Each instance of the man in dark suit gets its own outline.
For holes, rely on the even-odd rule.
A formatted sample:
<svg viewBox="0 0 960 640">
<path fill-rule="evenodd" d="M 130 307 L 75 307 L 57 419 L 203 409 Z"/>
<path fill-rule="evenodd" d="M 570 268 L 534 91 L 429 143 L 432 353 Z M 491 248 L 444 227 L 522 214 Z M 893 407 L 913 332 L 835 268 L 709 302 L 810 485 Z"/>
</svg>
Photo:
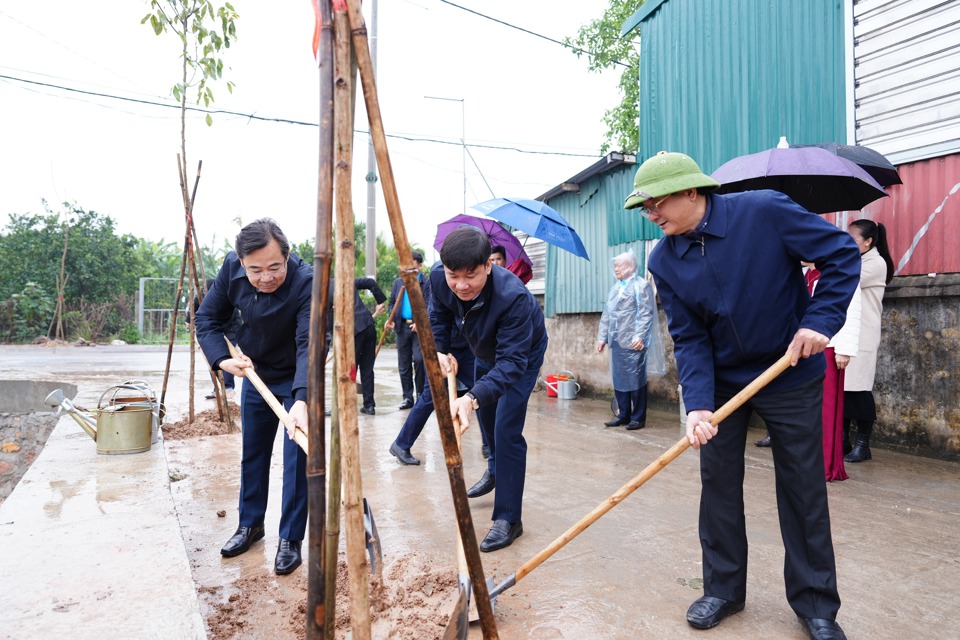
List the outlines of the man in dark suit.
<svg viewBox="0 0 960 640">
<path fill-rule="evenodd" d="M 493 525 L 479 547 L 482 552 L 491 552 L 508 546 L 523 533 L 521 514 L 525 475 L 527 446 L 523 434 L 528 400 L 537 379 L 548 341 L 543 314 L 535 298 L 515 275 L 490 263 L 491 247 L 486 235 L 475 227 L 464 226 L 450 233 L 444 241 L 440 254 L 443 268 L 431 269 L 432 302 L 430 315 L 441 371 L 459 373 L 459 361 L 448 355 L 455 329 L 459 329 L 475 357 L 473 387 L 454 402 L 452 409 L 462 425 L 468 425 L 475 410 L 484 438 L 490 449 L 487 468 L 483 476 L 466 494 L 473 499 L 496 490 L 492 517 Z"/>
<path fill-rule="evenodd" d="M 409 297 L 404 289 L 404 285 L 402 277 L 397 277 L 393 284 L 387 307 L 392 310 L 399 297 L 400 305 L 393 319 L 386 323 L 384 330 L 395 330 L 398 358 L 398 367 L 403 397 L 402 403 L 399 408 L 403 410 L 412 409 L 415 400 L 414 393 L 418 396 L 423 395 L 425 374 L 423 366 L 423 358 Z M 429 280 L 419 272 L 418 281 L 428 309 L 430 304 L 429 297 L 430 293 Z M 418 251 L 413 251 L 412 256 L 418 270 L 422 267 L 423 255 Z"/>
<path fill-rule="evenodd" d="M 234 250 L 228 254 L 213 284 L 195 314 L 197 339 L 211 368 L 244 377 L 247 369 L 255 365 L 259 376 L 288 412 L 295 426 L 307 429 L 307 390 L 309 331 L 313 269 L 291 251 L 289 242 L 274 220 L 265 218 L 246 225 L 237 236 Z M 266 401 L 252 385 L 243 384 L 241 405 L 242 439 L 239 527 L 220 552 L 225 557 L 233 557 L 248 551 L 252 544 L 264 537 L 264 521 L 269 492 L 270 465 L 278 426 L 277 417 Z M 278 575 L 289 574 L 301 564 L 301 548 L 308 514 L 305 454 L 290 436 L 292 426 L 283 440 L 283 486 L 278 548 L 274 569 Z M 236 309 L 243 309 L 244 321 L 236 334 L 243 356 L 232 358 L 224 339 L 224 331 Z"/>
<path fill-rule="evenodd" d="M 358 412 L 368 415 L 375 415 L 374 384 L 374 364 L 376 352 L 377 338 L 374 317 L 382 311 L 387 298 L 373 278 L 365 277 L 355 279 L 355 293 L 354 322 L 355 354 L 360 380 L 363 398 L 363 405 Z M 359 295 L 360 290 L 369 290 L 376 300 L 377 306 L 373 314 L 367 309 Z"/>
</svg>

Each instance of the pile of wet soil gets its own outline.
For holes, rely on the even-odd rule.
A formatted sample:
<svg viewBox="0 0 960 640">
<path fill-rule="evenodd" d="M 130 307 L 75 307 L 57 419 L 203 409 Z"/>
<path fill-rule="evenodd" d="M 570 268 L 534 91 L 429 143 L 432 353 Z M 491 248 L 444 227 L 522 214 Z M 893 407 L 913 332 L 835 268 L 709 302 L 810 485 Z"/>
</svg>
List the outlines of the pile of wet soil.
<svg viewBox="0 0 960 640">
<path fill-rule="evenodd" d="M 399 557 L 384 570 L 383 580 L 371 574 L 369 582 L 369 598 L 371 614 L 371 635 L 379 640 L 440 640 L 458 595 L 456 573 L 451 570 L 436 570 L 427 559 L 415 552 Z M 277 638 L 306 638 L 307 572 L 305 565 L 292 576 L 283 579 L 270 574 L 240 578 L 226 589 L 236 589 L 206 619 L 210 640 L 241 638 L 255 615 L 260 625 L 264 616 L 276 617 Z M 341 554 L 337 572 L 335 638 L 350 638 L 349 590 L 346 561 Z M 280 585 L 278 580 L 294 580 L 296 585 Z M 263 607 L 264 600 L 276 604 L 268 609 Z"/>
<path fill-rule="evenodd" d="M 228 403 L 229 420 L 221 420 L 219 412 L 216 408 L 208 409 L 196 414 L 193 423 L 186 417 L 174 423 L 163 423 L 162 428 L 162 433 L 165 440 L 180 440 L 205 436 L 213 436 L 239 432 L 239 425 L 240 407 L 234 403 Z"/>
</svg>

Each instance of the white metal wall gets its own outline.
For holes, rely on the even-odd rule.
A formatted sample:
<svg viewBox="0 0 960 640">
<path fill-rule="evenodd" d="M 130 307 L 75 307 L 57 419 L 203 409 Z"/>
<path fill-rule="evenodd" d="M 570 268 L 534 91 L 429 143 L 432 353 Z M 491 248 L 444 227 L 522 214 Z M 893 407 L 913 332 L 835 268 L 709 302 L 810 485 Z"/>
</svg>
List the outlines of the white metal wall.
<svg viewBox="0 0 960 640">
<path fill-rule="evenodd" d="M 887 156 L 896 165 L 960 151 L 960 0 L 853 0 L 853 14 L 856 142 L 873 148 Z"/>
</svg>

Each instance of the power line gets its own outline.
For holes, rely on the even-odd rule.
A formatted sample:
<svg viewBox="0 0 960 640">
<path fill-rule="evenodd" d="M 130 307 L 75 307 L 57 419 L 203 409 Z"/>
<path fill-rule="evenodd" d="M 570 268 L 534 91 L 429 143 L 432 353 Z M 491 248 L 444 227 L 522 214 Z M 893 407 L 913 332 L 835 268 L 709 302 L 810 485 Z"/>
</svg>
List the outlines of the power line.
<svg viewBox="0 0 960 640">
<path fill-rule="evenodd" d="M 180 105 L 86 90 L 44 82 L 0 74 L 0 79 L 50 88 L 88 96 L 172 109 L 180 109 Z M 229 115 L 254 120 L 301 126 L 318 127 L 318 123 L 283 118 L 267 117 L 255 114 L 221 109 L 207 109 L 196 106 L 187 105 L 185 110 L 212 115 Z M 598 158 L 598 154 L 592 154 L 550 151 L 538 151 L 511 146 L 470 143 L 469 147 L 481 149 L 502 150 L 535 155 Z M 395 134 L 385 134 L 390 138 L 416 142 L 425 142 L 460 146 L 464 144 L 460 141 L 449 141 L 426 137 Z M 366 130 L 355 129 L 355 133 L 368 134 Z"/>
<path fill-rule="evenodd" d="M 494 17 L 479 12 L 474 10 L 454 3 L 448 0 L 439 0 L 440 2 L 473 14 L 502 25 L 545 40 L 559 45 L 572 51 L 590 56 L 591 52 L 530 30 Z M 618 59 L 613 62 L 626 68 L 632 68 L 632 65 L 623 62 Z"/>
</svg>

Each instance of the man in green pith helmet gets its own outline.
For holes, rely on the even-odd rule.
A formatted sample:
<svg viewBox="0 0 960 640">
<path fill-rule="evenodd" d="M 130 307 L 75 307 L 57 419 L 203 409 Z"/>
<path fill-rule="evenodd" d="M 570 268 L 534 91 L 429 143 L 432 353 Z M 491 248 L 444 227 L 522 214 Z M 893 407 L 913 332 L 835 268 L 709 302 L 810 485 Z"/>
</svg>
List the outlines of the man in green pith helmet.
<svg viewBox="0 0 960 640">
<path fill-rule="evenodd" d="M 634 191 L 626 200 L 625 209 L 637 209 L 667 235 L 652 252 L 648 263 L 668 318 L 687 415 L 685 431 L 693 447 L 700 450 L 702 488 L 699 533 L 703 556 L 704 595 L 689 607 L 686 620 L 693 628 L 708 629 L 744 608 L 746 599 L 747 545 L 743 497 L 744 453 L 749 415 L 754 410 L 767 424 L 771 437 L 781 529 L 785 550 L 784 574 L 788 601 L 813 640 L 846 640 L 835 618 L 840 607 L 823 465 L 821 410 L 825 346 L 842 325 L 859 277 L 858 252 L 849 235 L 775 191 L 763 190 L 724 195 L 712 193 L 719 184 L 701 171 L 696 162 L 684 154 L 662 152 L 646 160 L 637 171 Z M 793 366 L 765 387 L 717 427 L 710 423 L 714 411 L 789 351 Z M 816 298 L 809 297 L 799 265 L 803 260 L 823 267 Z"/>
</svg>

